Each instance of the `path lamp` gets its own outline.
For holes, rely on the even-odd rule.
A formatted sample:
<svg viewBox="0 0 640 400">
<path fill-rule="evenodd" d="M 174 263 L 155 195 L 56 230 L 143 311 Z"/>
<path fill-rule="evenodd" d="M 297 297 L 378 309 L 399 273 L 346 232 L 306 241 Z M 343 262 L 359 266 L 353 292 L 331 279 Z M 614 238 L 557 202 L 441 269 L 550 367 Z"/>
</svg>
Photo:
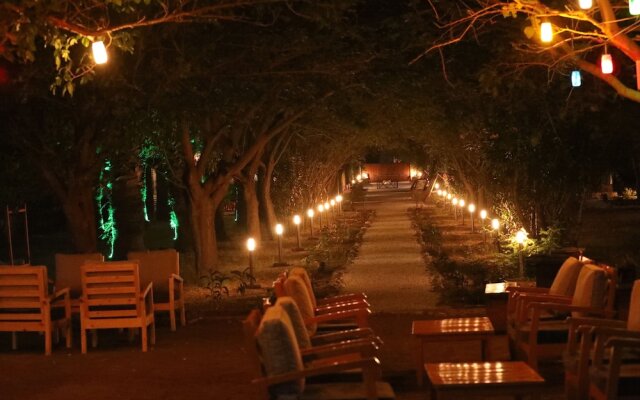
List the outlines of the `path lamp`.
<svg viewBox="0 0 640 400">
<path fill-rule="evenodd" d="M 438 190 L 440 187 L 439 183 L 435 183 L 434 185 L 434 189 Z"/>
<path fill-rule="evenodd" d="M 108 60 L 108 56 L 106 48 L 103 41 L 96 41 L 92 43 L 92 52 L 95 64 L 105 64 Z"/>
<path fill-rule="evenodd" d="M 459 207 L 461 208 L 462 224 L 463 225 L 464 225 L 465 219 L 465 215 L 464 211 L 465 205 L 465 201 L 464 199 L 460 199 L 458 203 Z"/>
<path fill-rule="evenodd" d="M 331 199 L 329 203 L 331 207 L 331 211 L 334 222 L 336 221 L 335 208 L 336 203 L 335 199 Z"/>
<path fill-rule="evenodd" d="M 454 197 L 452 200 L 453 209 L 454 215 L 455 220 L 457 221 L 457 209 L 458 203 L 459 201 L 457 197 Z"/>
<path fill-rule="evenodd" d="M 254 273 L 253 269 L 254 265 L 254 252 L 256 248 L 256 242 L 254 238 L 248 238 L 246 244 L 247 249 L 249 253 L 249 274 L 253 277 L 254 277 Z"/>
<path fill-rule="evenodd" d="M 519 255 L 518 253 L 519 263 L 519 276 L 524 278 L 524 260 L 523 249 L 527 239 L 528 234 L 524 228 L 521 228 L 517 233 L 516 231 L 515 239 L 518 244 L 518 249 Z"/>
<path fill-rule="evenodd" d="M 321 204 L 317 206 L 317 209 L 319 217 L 319 222 L 320 228 L 321 230 L 323 225 L 322 222 L 322 214 L 324 210 L 324 206 L 325 205 Z"/>
<path fill-rule="evenodd" d="M 448 206 L 451 207 L 451 202 L 453 195 L 450 193 L 448 193 L 446 197 L 447 203 Z"/>
<path fill-rule="evenodd" d="M 487 211 L 484 209 L 482 209 L 479 214 L 481 219 L 481 224 L 483 232 L 483 242 L 486 243 L 486 234 L 485 221 L 487 217 Z"/>
<path fill-rule="evenodd" d="M 301 247 L 300 231 L 301 217 L 297 214 L 293 216 L 293 220 L 294 224 L 296 227 L 296 231 L 297 247 L 293 250 L 295 251 L 299 251 L 303 250 Z"/>
<path fill-rule="evenodd" d="M 498 219 L 495 218 L 491 220 L 491 226 L 493 230 L 495 233 L 495 240 L 497 248 L 497 251 L 500 252 L 500 247 L 499 236 L 498 232 L 500 227 L 500 223 Z"/>
<path fill-rule="evenodd" d="M 278 260 L 277 262 L 272 265 L 274 266 L 285 266 L 289 264 L 284 263 L 282 259 L 282 236 L 284 232 L 284 228 L 282 224 L 279 223 L 275 225 L 275 232 L 277 236 L 278 240 Z"/>
<path fill-rule="evenodd" d="M 326 212 L 326 218 L 327 226 L 331 225 L 330 204 L 328 201 L 324 203 L 324 209 Z"/>
<path fill-rule="evenodd" d="M 476 209 L 476 206 L 472 203 L 468 205 L 468 210 L 470 214 L 471 227 L 471 231 L 473 234 L 475 229 L 474 224 L 474 213 Z"/>
<path fill-rule="evenodd" d="M 310 207 L 307 211 L 307 216 L 309 219 L 310 237 L 313 237 L 313 224 L 314 210 L 311 208 Z"/>
<path fill-rule="evenodd" d="M 338 205 L 338 212 L 341 213 L 342 213 L 342 205 L 341 205 L 343 200 L 343 196 L 341 195 L 337 195 L 335 199 Z"/>
</svg>

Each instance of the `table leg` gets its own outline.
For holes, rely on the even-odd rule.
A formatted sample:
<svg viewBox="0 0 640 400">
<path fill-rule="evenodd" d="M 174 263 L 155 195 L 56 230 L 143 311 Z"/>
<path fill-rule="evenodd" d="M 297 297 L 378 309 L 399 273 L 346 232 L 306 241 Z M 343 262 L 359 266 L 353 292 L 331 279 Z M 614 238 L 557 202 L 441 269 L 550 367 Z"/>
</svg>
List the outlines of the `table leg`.
<svg viewBox="0 0 640 400">
<path fill-rule="evenodd" d="M 416 344 L 416 377 L 418 386 L 421 387 L 423 386 L 423 380 L 424 370 L 423 372 L 424 364 L 424 355 L 423 342 L 422 338 L 418 337 Z"/>
<path fill-rule="evenodd" d="M 489 338 L 483 338 L 481 341 L 481 345 L 482 357 L 483 361 L 490 361 L 491 359 L 491 354 L 490 347 Z"/>
</svg>

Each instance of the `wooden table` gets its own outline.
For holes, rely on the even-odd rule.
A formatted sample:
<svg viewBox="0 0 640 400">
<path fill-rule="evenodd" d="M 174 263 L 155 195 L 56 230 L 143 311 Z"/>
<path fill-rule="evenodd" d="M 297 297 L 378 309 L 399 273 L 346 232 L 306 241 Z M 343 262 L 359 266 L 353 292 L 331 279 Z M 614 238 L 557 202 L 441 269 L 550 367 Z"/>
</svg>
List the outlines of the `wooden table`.
<svg viewBox="0 0 640 400">
<path fill-rule="evenodd" d="M 544 384 L 544 379 L 526 363 L 519 361 L 515 362 L 503 362 L 447 363 L 429 363 L 424 365 L 430 384 L 431 400 L 437 400 L 439 396 L 445 394 L 449 397 L 459 399 L 471 396 L 490 396 L 513 395 L 519 397 L 529 395 L 538 398 L 539 390 Z"/>
<path fill-rule="evenodd" d="M 494 334 L 494 328 L 488 317 L 475 317 L 473 318 L 459 318 L 436 320 L 421 320 L 413 321 L 412 328 L 412 334 L 416 339 L 416 376 L 419 387 L 423 385 L 424 351 L 424 344 L 430 342 L 440 342 L 480 340 L 482 348 L 482 359 L 487 360 L 490 358 L 488 341 Z"/>
</svg>

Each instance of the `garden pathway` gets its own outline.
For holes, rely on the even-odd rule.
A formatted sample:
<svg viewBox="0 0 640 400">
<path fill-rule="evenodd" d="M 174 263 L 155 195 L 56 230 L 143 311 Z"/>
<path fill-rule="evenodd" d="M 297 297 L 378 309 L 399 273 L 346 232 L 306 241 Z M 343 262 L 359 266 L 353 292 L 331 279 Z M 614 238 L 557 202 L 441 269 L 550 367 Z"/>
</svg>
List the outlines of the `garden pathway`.
<svg viewBox="0 0 640 400">
<path fill-rule="evenodd" d="M 407 210 L 414 205 L 410 195 L 408 184 L 401 185 L 397 190 L 376 190 L 374 186 L 369 186 L 364 207 L 376 210 L 376 215 L 364 235 L 359 254 L 352 264 L 348 266 L 343 278 L 345 285 L 344 292 L 366 292 L 374 312 L 411 313 L 419 313 L 436 306 L 437 294 L 431 291 L 431 283 L 426 271 L 419 244 Z M 361 203 L 356 207 L 362 207 Z"/>
</svg>

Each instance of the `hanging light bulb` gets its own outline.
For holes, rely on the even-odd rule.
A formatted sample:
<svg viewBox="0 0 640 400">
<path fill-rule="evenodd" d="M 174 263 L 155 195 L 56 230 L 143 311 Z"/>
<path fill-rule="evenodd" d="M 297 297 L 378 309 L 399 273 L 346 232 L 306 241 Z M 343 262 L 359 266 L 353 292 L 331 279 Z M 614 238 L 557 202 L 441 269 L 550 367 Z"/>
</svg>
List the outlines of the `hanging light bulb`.
<svg viewBox="0 0 640 400">
<path fill-rule="evenodd" d="M 629 11 L 631 15 L 640 15 L 640 0 L 629 0 Z"/>
<path fill-rule="evenodd" d="M 542 22 L 541 25 L 541 32 L 540 37 L 542 42 L 547 43 L 551 42 L 553 39 L 553 31 L 552 24 L 549 22 Z"/>
<path fill-rule="evenodd" d="M 579 5 L 581 9 L 586 10 L 591 9 L 593 5 L 593 0 L 579 0 Z"/>
<path fill-rule="evenodd" d="M 92 43 L 92 51 L 94 60 L 96 64 L 103 64 L 107 62 L 108 61 L 108 57 L 105 45 L 102 41 L 97 41 Z"/>
<path fill-rule="evenodd" d="M 601 55 L 601 70 L 603 74 L 611 74 L 613 71 L 613 63 L 611 54 L 606 53 Z"/>
<path fill-rule="evenodd" d="M 571 74 L 571 79 L 572 87 L 580 87 L 581 85 L 581 72 L 578 70 L 573 70 Z"/>
</svg>

